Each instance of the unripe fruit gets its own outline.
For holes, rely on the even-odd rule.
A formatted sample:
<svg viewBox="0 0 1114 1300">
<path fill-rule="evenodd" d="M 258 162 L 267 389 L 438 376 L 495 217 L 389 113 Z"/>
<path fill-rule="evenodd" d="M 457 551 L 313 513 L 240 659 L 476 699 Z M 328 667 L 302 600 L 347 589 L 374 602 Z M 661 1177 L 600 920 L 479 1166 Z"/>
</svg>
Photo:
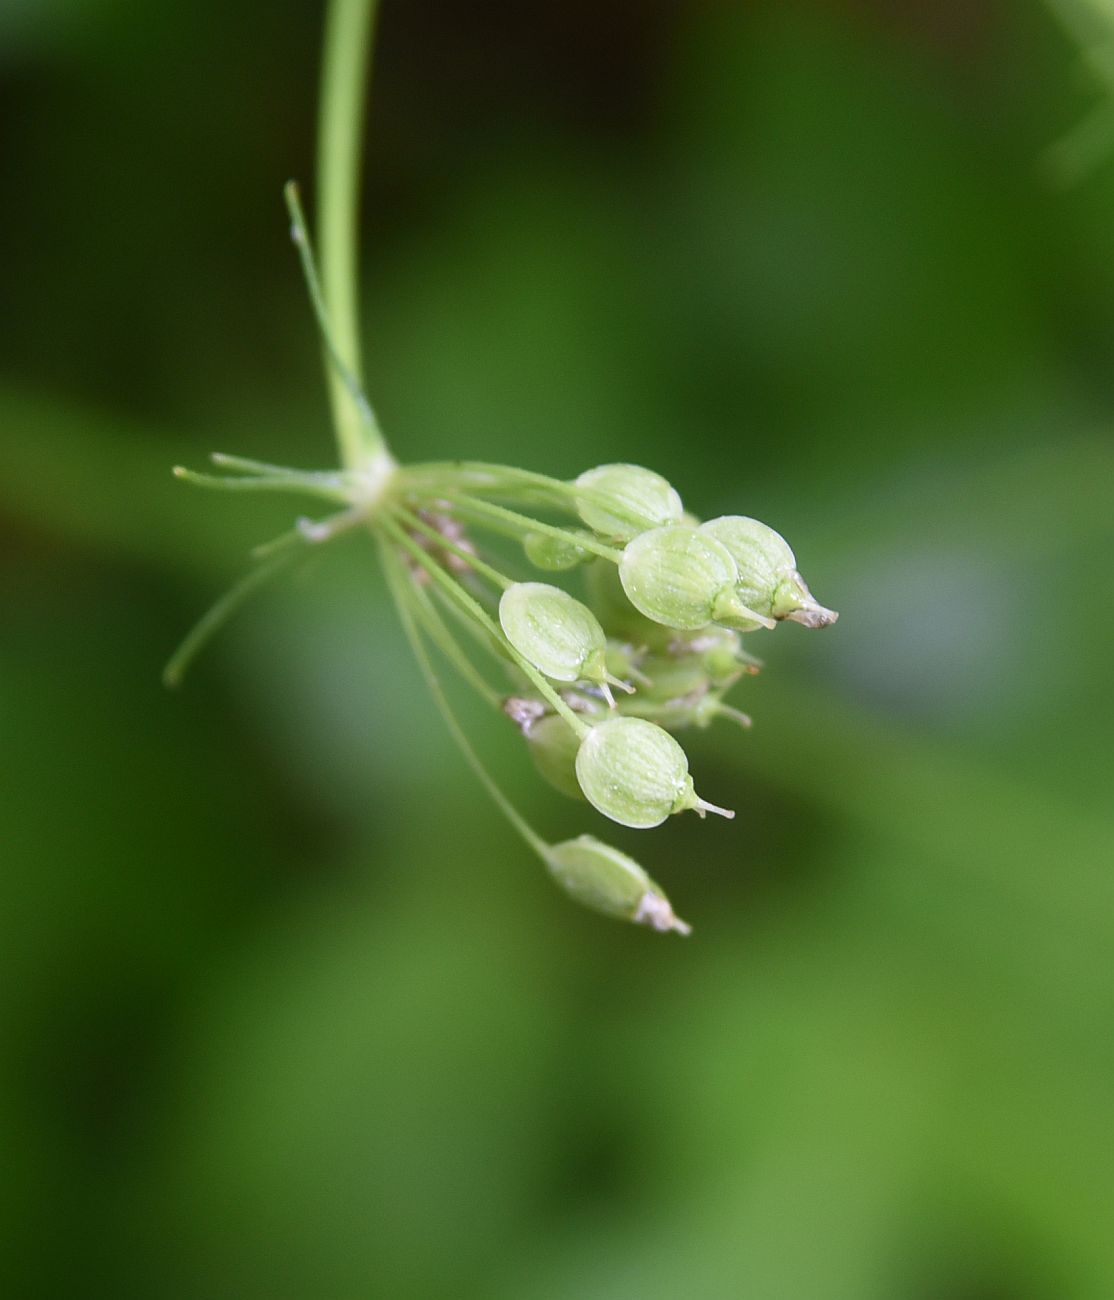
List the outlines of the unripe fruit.
<svg viewBox="0 0 1114 1300">
<path fill-rule="evenodd" d="M 591 557 L 591 552 L 578 545 L 570 534 L 569 538 L 558 537 L 548 533 L 529 533 L 523 541 L 523 548 L 529 561 L 538 568 L 550 571 L 564 571 L 574 568 Z M 590 538 L 592 534 L 584 534 Z"/>
<path fill-rule="evenodd" d="M 680 630 L 697 630 L 713 622 L 749 627 L 774 624 L 745 606 L 736 593 L 737 567 L 728 549 L 701 529 L 676 524 L 644 532 L 625 547 L 619 567 L 620 580 L 627 597 L 639 611 L 654 622 Z"/>
<path fill-rule="evenodd" d="M 546 855 L 546 863 L 553 879 L 576 901 L 607 916 L 647 925 L 660 932 L 673 931 L 687 936 L 691 928 L 675 916 L 665 894 L 649 877 L 640 865 L 627 855 L 589 835 L 582 836 L 550 847 Z"/>
<path fill-rule="evenodd" d="M 705 730 L 718 717 L 727 718 L 747 730 L 753 724 L 748 715 L 724 703 L 718 691 L 697 691 L 667 699 L 651 699 L 640 693 L 624 707 L 624 715 L 647 719 L 672 733 L 692 727 Z"/>
<path fill-rule="evenodd" d="M 699 658 L 713 686 L 718 687 L 729 685 L 745 672 L 756 671 L 753 666 L 755 662 L 743 652 L 741 638 L 736 631 L 723 627 L 710 627 L 688 641 L 688 653 Z"/>
<path fill-rule="evenodd" d="M 606 660 L 608 671 L 616 678 L 626 682 L 634 682 L 642 686 L 649 685 L 649 680 L 639 667 L 644 654 L 643 650 L 637 650 L 628 642 L 609 637 L 607 641 Z"/>
<path fill-rule="evenodd" d="M 730 686 L 745 673 L 756 671 L 753 660 L 743 653 L 741 639 L 736 631 L 716 625 L 711 625 L 693 634 L 672 637 L 666 647 L 643 656 L 639 665 L 640 672 L 647 680 L 642 686 L 642 693 L 658 699 L 667 699 L 710 688 L 717 689 Z"/>
<path fill-rule="evenodd" d="M 838 615 L 815 602 L 797 570 L 793 551 L 781 535 L 758 520 L 740 516 L 723 516 L 701 525 L 699 530 L 722 543 L 731 554 L 738 568 L 738 595 L 743 603 L 758 612 L 778 620 L 790 619 L 811 627 L 825 626 L 835 621 Z"/>
<path fill-rule="evenodd" d="M 615 682 L 606 670 L 606 637 L 598 621 L 589 608 L 561 589 L 544 583 L 518 583 L 506 588 L 500 601 L 499 612 L 500 624 L 511 645 L 530 663 L 548 677 L 561 682 L 589 681 L 597 684 L 612 705 L 609 683 L 625 687 L 625 683 Z"/>
<path fill-rule="evenodd" d="M 598 559 L 585 567 L 584 572 L 587 599 L 611 637 L 621 638 L 635 646 L 665 648 L 674 635 L 670 630 L 648 619 L 631 604 L 623 589 L 616 564 L 604 559 Z"/>
<path fill-rule="evenodd" d="M 661 476 L 642 467 L 626 464 L 608 464 L 586 471 L 577 478 L 576 486 L 586 490 L 576 498 L 577 510 L 582 520 L 598 534 L 625 541 L 648 529 L 679 521 L 683 513 L 683 505 L 675 489 Z"/>
<path fill-rule="evenodd" d="M 582 791 L 597 810 L 614 821 L 633 828 L 651 828 L 662 823 L 671 815 L 691 808 L 703 816 L 708 810 L 730 818 L 735 814 L 702 801 L 695 793 L 684 750 L 667 731 L 641 718 L 623 716 L 594 725 L 581 742 L 576 760 L 576 775 Z"/>
<path fill-rule="evenodd" d="M 563 718 L 552 713 L 537 720 L 524 732 L 532 759 L 542 777 L 558 791 L 572 799 L 583 800 L 584 796 L 576 776 L 576 758 L 580 744 L 580 738 Z"/>
</svg>

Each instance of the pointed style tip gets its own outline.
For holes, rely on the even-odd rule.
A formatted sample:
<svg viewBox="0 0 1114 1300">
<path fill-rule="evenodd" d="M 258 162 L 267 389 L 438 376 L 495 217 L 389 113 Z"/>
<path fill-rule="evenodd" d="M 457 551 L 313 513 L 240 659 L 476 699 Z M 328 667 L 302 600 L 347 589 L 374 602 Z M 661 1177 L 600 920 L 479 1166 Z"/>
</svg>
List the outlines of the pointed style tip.
<svg viewBox="0 0 1114 1300">
<path fill-rule="evenodd" d="M 733 820 L 736 814 L 734 810 L 724 808 L 710 803 L 698 797 L 695 806 L 695 811 L 704 819 L 707 813 L 711 813 L 729 820 Z"/>
<path fill-rule="evenodd" d="M 686 936 L 691 933 L 691 926 L 676 916 L 667 898 L 653 886 L 641 899 L 631 919 L 637 924 L 643 924 L 660 933 L 674 932 Z"/>
<path fill-rule="evenodd" d="M 809 628 L 821 628 L 833 625 L 839 618 L 838 612 L 824 607 L 813 601 L 808 601 L 798 609 L 787 615 L 788 620 Z"/>
<path fill-rule="evenodd" d="M 721 703 L 716 711 L 720 715 L 726 717 L 737 724 L 741 728 L 748 731 L 753 725 L 753 719 L 747 714 L 730 706 Z"/>
</svg>

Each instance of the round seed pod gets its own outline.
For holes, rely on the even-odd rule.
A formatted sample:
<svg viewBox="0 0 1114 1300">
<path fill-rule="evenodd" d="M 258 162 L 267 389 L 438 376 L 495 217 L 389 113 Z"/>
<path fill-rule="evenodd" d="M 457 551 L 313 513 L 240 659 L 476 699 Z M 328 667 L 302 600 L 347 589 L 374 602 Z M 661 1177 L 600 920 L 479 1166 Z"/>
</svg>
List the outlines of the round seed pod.
<svg viewBox="0 0 1114 1300">
<path fill-rule="evenodd" d="M 741 639 L 737 633 L 728 628 L 714 628 L 708 632 L 723 634 L 713 638 L 710 643 L 701 647 L 700 658 L 714 687 L 726 686 L 737 680 L 740 675 L 749 670 L 749 658 L 743 654 Z"/>
<path fill-rule="evenodd" d="M 650 878 L 639 864 L 627 855 L 589 835 L 582 835 L 575 839 L 550 846 L 546 855 L 546 864 L 553 878 L 570 897 L 585 906 L 610 917 L 649 926 L 659 932 L 674 931 L 683 935 L 690 933 L 690 927 L 675 916 L 666 895 Z"/>
<path fill-rule="evenodd" d="M 743 604 L 736 593 L 737 567 L 728 549 L 701 529 L 685 525 L 673 525 L 644 532 L 626 545 L 619 567 L 620 582 L 630 602 L 645 616 L 655 622 L 679 630 L 697 630 L 712 622 L 754 627 L 759 616 Z"/>
<path fill-rule="evenodd" d="M 624 640 L 635 646 L 665 647 L 673 635 L 670 630 L 649 620 L 632 605 L 623 590 L 616 565 L 609 560 L 597 559 L 583 569 L 588 601 L 610 636 Z"/>
<path fill-rule="evenodd" d="M 644 652 L 636 649 L 628 642 L 609 637 L 607 641 L 606 654 L 607 671 L 616 679 L 626 682 L 634 682 L 641 686 L 648 685 L 648 678 L 641 672 L 640 665 Z"/>
<path fill-rule="evenodd" d="M 559 792 L 573 799 L 583 800 L 584 796 L 577 779 L 575 765 L 580 739 L 564 719 L 554 714 L 549 714 L 534 722 L 525 733 L 531 756 L 540 775 Z"/>
<path fill-rule="evenodd" d="M 591 557 L 591 552 L 579 546 L 571 538 L 562 538 L 546 533 L 530 533 L 523 540 L 523 549 L 528 559 L 535 567 L 549 571 L 564 571 L 574 568 Z"/>
<path fill-rule="evenodd" d="M 514 584 L 505 590 L 500 600 L 499 617 L 502 628 L 512 646 L 545 675 L 557 681 L 573 682 L 583 677 L 586 664 L 596 655 L 604 656 L 606 637 L 597 619 L 587 607 L 563 590 L 548 584 L 530 582 Z"/>
<path fill-rule="evenodd" d="M 725 627 L 711 626 L 688 640 L 687 653 L 698 658 L 713 687 L 721 687 L 732 684 L 744 672 L 748 671 L 751 660 L 743 652 L 741 638 L 737 632 Z"/>
<path fill-rule="evenodd" d="M 793 551 L 781 535 L 758 520 L 740 516 L 723 516 L 700 525 L 700 531 L 714 537 L 728 549 L 736 563 L 739 575 L 737 591 L 742 602 L 758 613 L 779 620 L 790 619 L 811 627 L 825 626 L 835 621 L 838 615 L 815 602 L 797 570 Z"/>
<path fill-rule="evenodd" d="M 706 729 L 716 718 L 725 717 L 746 730 L 753 724 L 749 716 L 723 702 L 719 692 L 708 691 L 661 701 L 648 700 L 641 694 L 625 708 L 624 715 L 644 718 L 673 733 L 690 728 Z"/>
<path fill-rule="evenodd" d="M 648 529 L 680 521 L 684 507 L 675 489 L 661 476 L 642 467 L 626 464 L 609 464 L 590 469 L 577 477 L 576 486 L 587 490 L 576 498 L 577 510 L 582 520 L 598 534 L 625 541 Z"/>
<path fill-rule="evenodd" d="M 542 583 L 518 583 L 506 588 L 500 601 L 499 612 L 500 624 L 511 645 L 539 671 L 556 681 L 567 682 L 586 680 L 599 686 L 610 706 L 615 707 L 609 685 L 627 686 L 608 674 L 606 663 L 606 637 L 600 624 L 588 607 L 560 588 Z"/>
<path fill-rule="evenodd" d="M 730 818 L 735 814 L 702 801 L 695 793 L 684 750 L 670 734 L 653 723 L 637 717 L 622 716 L 610 719 L 592 727 L 580 745 L 576 760 L 576 776 L 586 798 L 599 812 L 620 824 L 635 828 L 650 828 L 661 824 L 672 814 L 692 808 L 702 816 L 709 810 Z"/>
<path fill-rule="evenodd" d="M 623 710 L 623 715 L 647 720 L 671 733 L 675 733 L 696 725 L 702 700 L 707 697 L 696 694 L 689 696 L 681 696 L 666 700 L 650 700 L 640 693 Z"/>
<path fill-rule="evenodd" d="M 711 686 L 711 680 L 699 654 L 672 655 L 660 653 L 645 657 L 641 668 L 650 682 L 638 693 L 649 701 L 662 702 L 705 693 Z"/>
</svg>

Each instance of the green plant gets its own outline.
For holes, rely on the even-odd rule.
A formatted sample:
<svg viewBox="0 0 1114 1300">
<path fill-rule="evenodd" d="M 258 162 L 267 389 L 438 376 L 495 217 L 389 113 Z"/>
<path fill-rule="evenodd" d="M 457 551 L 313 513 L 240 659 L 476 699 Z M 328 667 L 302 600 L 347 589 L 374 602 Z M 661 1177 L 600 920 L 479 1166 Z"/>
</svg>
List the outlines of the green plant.
<svg viewBox="0 0 1114 1300">
<path fill-rule="evenodd" d="M 757 520 L 734 515 L 703 523 L 686 512 L 677 490 L 657 473 L 632 464 L 603 464 L 568 482 L 523 468 L 462 460 L 406 465 L 394 459 L 363 389 L 356 290 L 356 210 L 360 128 L 376 0 L 332 0 L 326 28 L 319 148 L 320 270 L 294 183 L 285 188 L 291 228 L 322 337 L 340 464 L 328 471 L 303 471 L 221 454 L 213 458 L 220 475 L 174 470 L 186 482 L 223 491 L 291 493 L 332 506 L 323 519 L 300 518 L 290 532 L 256 549 L 256 565 L 200 622 L 167 666 L 166 681 L 177 684 L 195 653 L 246 596 L 301 555 L 354 528 L 374 537 L 404 629 L 451 731 L 492 798 L 570 896 L 606 914 L 687 934 L 662 891 L 631 858 L 587 835 L 552 846 L 537 835 L 502 793 L 457 720 L 436 672 L 432 646 L 481 697 L 520 728 L 544 775 L 567 794 L 580 794 L 603 815 L 627 827 L 652 828 L 684 810 L 735 816 L 697 796 L 684 750 L 672 734 L 723 716 L 750 725 L 723 697 L 757 663 L 743 651 L 741 636 L 788 620 L 819 628 L 837 617 L 812 599 L 786 540 Z M 585 570 L 587 602 L 550 583 L 516 580 L 501 567 L 509 562 L 552 572 Z M 498 544 L 515 552 L 512 560 L 498 558 Z"/>
</svg>

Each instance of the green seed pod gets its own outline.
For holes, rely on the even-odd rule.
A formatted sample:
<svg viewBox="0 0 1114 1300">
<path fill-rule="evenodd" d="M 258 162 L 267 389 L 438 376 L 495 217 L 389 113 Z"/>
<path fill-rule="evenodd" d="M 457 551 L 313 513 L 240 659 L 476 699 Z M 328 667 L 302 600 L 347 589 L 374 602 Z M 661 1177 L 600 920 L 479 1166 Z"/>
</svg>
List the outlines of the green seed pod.
<svg viewBox="0 0 1114 1300">
<path fill-rule="evenodd" d="M 675 733 L 696 725 L 696 717 L 703 697 L 698 693 L 688 696 L 681 696 L 665 700 L 653 700 L 640 693 L 629 702 L 625 703 L 622 712 L 624 717 L 632 717 L 647 720 L 671 733 Z"/>
<path fill-rule="evenodd" d="M 640 865 L 627 855 L 589 835 L 582 835 L 575 839 L 550 846 L 546 855 L 546 864 L 552 876 L 564 891 L 577 902 L 610 917 L 646 925 L 659 932 L 674 931 L 683 935 L 690 934 L 690 927 L 675 916 L 666 895 L 649 877 Z"/>
<path fill-rule="evenodd" d="M 754 662 L 743 652 L 741 638 L 736 631 L 723 627 L 709 627 L 688 642 L 688 653 L 698 657 L 713 687 L 722 687 L 732 684 L 745 672 L 750 671 Z"/>
<path fill-rule="evenodd" d="M 711 680 L 700 655 L 688 653 L 683 655 L 659 654 L 645 657 L 642 668 L 650 683 L 640 692 L 640 696 L 658 703 L 682 697 L 702 694 L 711 688 Z"/>
<path fill-rule="evenodd" d="M 529 533 L 523 541 L 523 549 L 528 559 L 535 567 L 549 571 L 564 571 L 574 568 L 591 557 L 591 552 L 578 545 L 570 538 L 563 538 L 544 533 Z M 590 534 L 583 534 L 590 538 Z"/>
<path fill-rule="evenodd" d="M 737 567 L 728 549 L 701 529 L 681 524 L 646 531 L 626 545 L 619 567 L 620 580 L 627 597 L 639 611 L 654 622 L 680 630 L 697 630 L 714 621 L 749 628 L 764 622 L 772 627 L 772 619 L 765 619 L 743 604 L 736 592 Z"/>
<path fill-rule="evenodd" d="M 607 641 L 606 654 L 606 663 L 608 671 L 617 679 L 627 682 L 635 682 L 642 686 L 649 685 L 649 678 L 639 669 L 645 651 L 636 650 L 630 643 L 609 637 Z"/>
<path fill-rule="evenodd" d="M 778 620 L 790 619 L 811 627 L 827 626 L 839 616 L 816 603 L 796 569 L 796 561 L 791 548 L 781 535 L 758 520 L 740 516 L 723 516 L 701 525 L 701 532 L 714 537 L 728 549 L 736 563 L 739 575 L 737 590 L 741 601 L 753 610 Z"/>
<path fill-rule="evenodd" d="M 667 646 L 667 654 L 679 658 L 694 656 L 699 659 L 713 687 L 720 688 L 731 685 L 743 675 L 756 675 L 762 667 L 762 661 L 744 651 L 741 637 L 735 630 L 717 625 L 712 625 L 693 634 L 674 636 Z"/>
<path fill-rule="evenodd" d="M 576 486 L 587 490 L 576 498 L 577 510 L 582 520 L 598 534 L 626 541 L 648 529 L 679 521 L 683 513 L 683 505 L 675 489 L 661 476 L 642 467 L 626 464 L 608 464 L 586 471 L 577 478 Z"/>
<path fill-rule="evenodd" d="M 648 720 L 672 733 L 693 727 L 703 730 L 719 717 L 730 719 L 746 730 L 753 724 L 748 715 L 724 703 L 718 692 L 706 691 L 702 693 L 698 691 L 686 696 L 679 696 L 666 700 L 650 700 L 640 693 L 634 700 L 624 706 L 624 716 L 634 716 Z"/>
<path fill-rule="evenodd" d="M 838 612 L 822 606 L 813 598 L 807 585 L 799 573 L 795 571 L 781 580 L 774 594 L 772 610 L 775 619 L 792 621 L 810 628 L 828 627 L 838 619 Z"/>
<path fill-rule="evenodd" d="M 650 828 L 661 824 L 671 815 L 691 808 L 703 816 L 709 811 L 731 818 L 734 813 L 702 801 L 695 793 L 684 750 L 667 731 L 641 718 L 622 716 L 594 725 L 580 745 L 576 760 L 576 775 L 583 793 L 598 811 L 616 822 L 634 828 Z"/>
<path fill-rule="evenodd" d="M 631 604 L 623 590 L 616 565 L 609 560 L 599 559 L 586 566 L 584 572 L 588 601 L 611 637 L 624 640 L 635 646 L 660 647 L 664 649 L 673 636 L 670 630 L 650 621 Z"/>
<path fill-rule="evenodd" d="M 574 799 L 583 800 L 584 796 L 577 779 L 575 767 L 580 738 L 563 718 L 550 713 L 532 723 L 525 733 L 531 756 L 541 776 L 559 792 Z"/>
<path fill-rule="evenodd" d="M 613 708 L 609 684 L 617 684 L 626 689 L 625 683 L 613 681 L 606 668 L 606 636 L 591 610 L 562 589 L 544 583 L 518 583 L 506 588 L 500 601 L 499 616 L 502 628 L 512 646 L 542 673 L 556 681 L 573 682 L 583 679 L 597 684 Z"/>
<path fill-rule="evenodd" d="M 698 701 L 692 709 L 691 724 L 703 730 L 718 718 L 724 718 L 733 722 L 744 730 L 749 730 L 753 724 L 749 715 L 725 703 L 718 692 L 711 692 Z"/>
</svg>

